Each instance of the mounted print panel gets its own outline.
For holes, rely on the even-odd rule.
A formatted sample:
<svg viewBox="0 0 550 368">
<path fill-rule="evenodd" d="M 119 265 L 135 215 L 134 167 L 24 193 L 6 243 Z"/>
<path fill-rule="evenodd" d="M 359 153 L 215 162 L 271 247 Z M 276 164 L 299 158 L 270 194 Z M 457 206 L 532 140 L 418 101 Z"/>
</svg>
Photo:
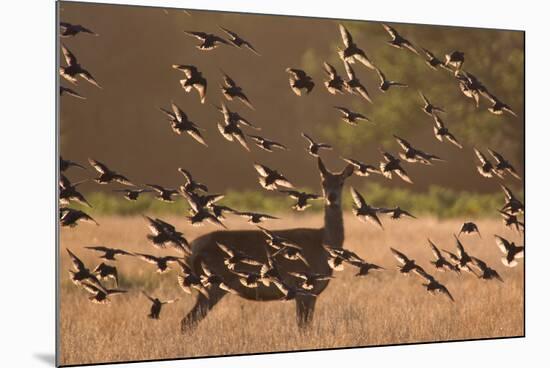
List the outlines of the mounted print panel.
<svg viewBox="0 0 550 368">
<path fill-rule="evenodd" d="M 70 2 L 59 2 L 58 148 L 59 152 L 58 305 L 58 365 L 75 365 L 466 340 L 524 336 L 524 33 L 519 31 L 299 17 Z"/>
</svg>

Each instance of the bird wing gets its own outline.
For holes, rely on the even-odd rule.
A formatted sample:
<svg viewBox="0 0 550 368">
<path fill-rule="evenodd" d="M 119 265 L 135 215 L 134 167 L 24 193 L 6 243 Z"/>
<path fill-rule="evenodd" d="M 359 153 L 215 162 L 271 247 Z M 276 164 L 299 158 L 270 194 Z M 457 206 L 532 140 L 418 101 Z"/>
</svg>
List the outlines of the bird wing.
<svg viewBox="0 0 550 368">
<path fill-rule="evenodd" d="M 326 62 L 324 62 L 323 65 L 325 72 L 332 78 L 337 75 L 337 72 L 335 68 L 330 64 Z"/>
<path fill-rule="evenodd" d="M 395 29 L 388 25 L 383 23 L 382 25 L 385 30 L 389 33 L 392 38 L 396 38 L 399 35 Z"/>
<path fill-rule="evenodd" d="M 302 79 L 306 78 L 306 73 L 302 70 L 294 68 L 287 68 L 286 71 L 292 75 L 294 79 Z"/>
<path fill-rule="evenodd" d="M 80 76 L 81 77 L 90 83 L 94 85 L 99 88 L 103 88 L 101 86 L 95 79 L 89 71 L 82 69 L 79 74 Z"/>
<path fill-rule="evenodd" d="M 397 141 L 400 146 L 406 151 L 411 149 L 412 147 L 410 143 L 404 139 L 399 137 L 400 136 L 394 135 L 393 135 L 394 137 Z"/>
<path fill-rule="evenodd" d="M 88 160 L 91 166 L 98 172 L 102 174 L 104 174 L 110 172 L 110 171 L 106 165 L 98 161 L 97 161 L 90 158 Z"/>
<path fill-rule="evenodd" d="M 353 200 L 356 206 L 360 208 L 366 206 L 366 202 L 361 194 L 353 187 L 351 187 L 350 190 L 352 197 Z"/>
<path fill-rule="evenodd" d="M 435 244 L 429 239 L 428 240 L 428 241 L 432 250 L 432 252 L 437 259 L 443 258 L 440 251 L 439 250 Z"/>
<path fill-rule="evenodd" d="M 61 46 L 63 55 L 68 66 L 74 65 L 78 63 L 76 58 L 74 55 L 66 46 L 62 45 Z"/>
<path fill-rule="evenodd" d="M 509 250 L 513 247 L 511 247 L 511 243 L 506 239 L 497 235 L 495 235 L 495 239 L 497 244 L 499 248 L 504 254 L 508 254 Z"/>
<path fill-rule="evenodd" d="M 353 42 L 352 36 L 348 30 L 341 24 L 339 24 L 339 29 L 343 42 L 346 47 L 349 47 Z"/>
<path fill-rule="evenodd" d="M 82 261 L 73 253 L 67 248 L 67 251 L 72 261 L 73 265 L 73 267 L 79 271 L 82 270 L 86 269 L 86 267 Z"/>
<path fill-rule="evenodd" d="M 393 248 L 390 248 L 390 249 L 397 261 L 404 265 L 405 264 L 409 261 L 408 257 L 399 251 Z"/>
<path fill-rule="evenodd" d="M 235 255 L 234 251 L 225 245 L 220 243 L 217 243 L 218 247 L 225 253 L 231 257 L 233 257 Z M 239 215 L 241 214 L 240 212 Z"/>
<path fill-rule="evenodd" d="M 151 264 L 157 264 L 159 258 L 155 257 L 156 256 L 146 254 L 136 253 L 137 256 L 141 259 Z"/>
</svg>

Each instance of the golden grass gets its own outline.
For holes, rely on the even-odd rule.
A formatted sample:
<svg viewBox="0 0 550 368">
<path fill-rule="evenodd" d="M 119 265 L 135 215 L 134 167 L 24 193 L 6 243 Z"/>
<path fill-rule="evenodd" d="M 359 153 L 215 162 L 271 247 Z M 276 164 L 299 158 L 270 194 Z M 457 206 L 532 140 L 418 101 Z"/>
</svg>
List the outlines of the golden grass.
<svg viewBox="0 0 550 368">
<path fill-rule="evenodd" d="M 484 260 L 501 274 L 505 283 L 480 281 L 471 275 L 456 275 L 435 272 L 429 262 L 432 256 L 426 238 L 430 237 L 439 247 L 454 251 L 453 233 L 457 232 L 461 224 L 459 220 L 440 221 L 429 218 L 416 220 L 384 221 L 385 231 L 346 215 L 346 247 L 353 250 L 369 261 L 385 266 L 387 270 L 362 279 L 352 277 L 355 269 L 347 266 L 318 298 L 313 324 L 310 329 L 301 332 L 295 325 L 295 302 L 250 302 L 233 295 L 226 296 L 194 331 L 183 336 L 180 332 L 180 319 L 194 304 L 194 297 L 183 293 L 176 285 L 175 270 L 163 275 L 154 274 L 154 266 L 130 257 L 121 257 L 117 263 L 122 279 L 121 286 L 130 288 L 129 294 L 112 297 L 111 305 L 96 305 L 89 302 L 86 293 L 75 286 L 68 279 L 69 259 L 64 249 L 68 247 L 92 268 L 99 263 L 98 254 L 82 248 L 87 245 L 104 245 L 154 254 L 160 254 L 146 240 L 147 226 L 141 217 L 99 217 L 100 227 L 84 223 L 73 229 L 63 229 L 61 233 L 61 364 L 73 364 L 279 351 L 495 337 L 523 335 L 523 263 L 512 269 L 504 267 L 500 261 L 501 256 L 492 235 L 496 233 L 522 243 L 520 236 L 505 228 L 498 219 L 477 220 L 483 239 L 467 234 L 463 242 L 470 253 Z M 431 295 L 424 290 L 418 277 L 404 277 L 395 270 L 395 261 L 388 250 L 391 245 L 413 258 L 449 288 L 457 303 L 452 303 L 441 294 Z M 140 288 L 162 298 L 181 297 L 177 303 L 164 306 L 159 322 L 147 318 L 150 302 L 139 293 Z M 279 228 L 303 226 L 318 227 L 321 223 L 321 215 L 307 215 L 271 222 L 270 227 Z M 190 240 L 209 231 L 213 227 L 193 228 L 180 226 Z M 233 229 L 250 227 L 238 219 L 229 219 L 228 226 Z M 182 225 L 181 219 L 167 217 L 168 221 Z"/>
</svg>

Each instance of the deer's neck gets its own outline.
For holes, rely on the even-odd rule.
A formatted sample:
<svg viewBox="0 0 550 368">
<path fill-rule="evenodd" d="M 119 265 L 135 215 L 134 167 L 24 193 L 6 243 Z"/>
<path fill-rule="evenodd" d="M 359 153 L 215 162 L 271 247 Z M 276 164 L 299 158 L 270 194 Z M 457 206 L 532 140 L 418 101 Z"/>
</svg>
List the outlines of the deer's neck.
<svg viewBox="0 0 550 368">
<path fill-rule="evenodd" d="M 344 240 L 344 228 L 342 210 L 341 206 L 335 206 L 325 205 L 324 220 L 324 225 L 323 244 L 331 247 L 338 248 L 342 248 Z"/>
</svg>

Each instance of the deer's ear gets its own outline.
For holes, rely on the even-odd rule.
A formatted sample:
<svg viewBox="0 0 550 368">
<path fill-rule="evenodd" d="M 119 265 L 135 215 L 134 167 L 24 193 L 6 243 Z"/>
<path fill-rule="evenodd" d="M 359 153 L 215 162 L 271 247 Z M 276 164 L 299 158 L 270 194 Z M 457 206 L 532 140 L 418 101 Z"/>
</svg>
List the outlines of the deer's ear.
<svg viewBox="0 0 550 368">
<path fill-rule="evenodd" d="M 341 175 L 343 179 L 345 179 L 352 175 L 354 171 L 354 166 L 350 164 L 345 167 L 345 169 L 340 173 L 340 177 Z"/>
<path fill-rule="evenodd" d="M 318 167 L 320 172 L 323 177 L 327 175 L 328 173 L 328 172 L 320 157 L 318 157 Z"/>
</svg>

